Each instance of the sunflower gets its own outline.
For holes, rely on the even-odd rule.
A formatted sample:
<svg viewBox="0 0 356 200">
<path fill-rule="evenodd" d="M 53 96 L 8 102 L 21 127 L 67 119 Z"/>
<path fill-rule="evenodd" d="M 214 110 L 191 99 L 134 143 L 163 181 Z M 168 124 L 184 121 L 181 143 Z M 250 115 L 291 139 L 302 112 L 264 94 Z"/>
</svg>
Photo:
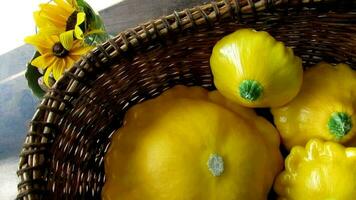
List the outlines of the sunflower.
<svg viewBox="0 0 356 200">
<path fill-rule="evenodd" d="M 35 12 L 34 13 L 34 19 L 39 31 L 39 33 L 43 33 L 47 35 L 59 35 L 61 43 L 66 50 L 70 50 L 74 40 L 77 39 L 83 40 L 83 32 L 80 25 L 85 22 L 86 17 L 85 13 L 79 10 L 76 0 L 54 0 L 50 3 L 40 4 L 40 10 Z"/>
<path fill-rule="evenodd" d="M 34 45 L 40 54 L 41 55 L 31 61 L 31 65 L 32 65 L 40 69 L 45 70 L 44 81 L 47 86 L 50 86 L 49 79 L 51 72 L 55 80 L 59 79 L 65 70 L 71 68 L 75 61 L 76 61 L 84 54 L 93 48 L 93 46 L 85 45 L 82 41 L 78 40 L 74 40 L 72 45 L 70 49 L 66 49 L 60 41 L 60 37 L 57 35 L 48 35 L 39 33 L 35 35 L 26 37 L 24 42 Z"/>
</svg>

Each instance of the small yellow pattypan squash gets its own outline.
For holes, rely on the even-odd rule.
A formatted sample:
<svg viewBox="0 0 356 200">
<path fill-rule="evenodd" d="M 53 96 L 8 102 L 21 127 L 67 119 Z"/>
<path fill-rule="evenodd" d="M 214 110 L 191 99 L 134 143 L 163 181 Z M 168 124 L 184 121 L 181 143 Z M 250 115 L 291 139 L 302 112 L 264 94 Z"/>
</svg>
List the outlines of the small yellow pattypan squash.
<svg viewBox="0 0 356 200">
<path fill-rule="evenodd" d="M 148 100 L 131 108 L 126 114 L 124 124 L 113 136 L 111 144 L 105 158 L 105 166 L 106 182 L 102 191 L 103 200 L 119 200 L 123 199 L 138 200 L 163 200 L 202 199 L 206 200 L 227 199 L 242 199 L 265 200 L 273 184 L 274 177 L 281 171 L 283 164 L 282 157 L 279 151 L 279 137 L 277 131 L 271 124 L 261 117 L 256 116 L 253 110 L 239 106 L 225 99 L 217 92 L 209 92 L 199 87 L 192 87 L 176 86 L 153 100 Z"/>
<path fill-rule="evenodd" d="M 283 107 L 272 109 L 275 123 L 281 135 L 283 143 L 288 149 L 295 145 L 305 145 L 308 140 L 312 138 L 316 138 L 338 142 L 348 146 L 356 146 L 356 109 L 356 71 L 354 71 L 348 66 L 344 64 L 340 64 L 335 66 L 325 63 L 321 63 L 306 71 L 304 75 L 304 82 L 301 90 L 297 97 Z"/>
<path fill-rule="evenodd" d="M 248 107 L 274 107 L 284 105 L 296 96 L 302 84 L 302 78 L 303 72 L 301 59 L 295 56 L 291 48 L 285 47 L 283 43 L 277 41 L 265 31 L 256 31 L 252 29 L 241 29 L 233 33 L 224 37 L 214 46 L 210 61 L 212 71 L 216 88 L 226 97 Z"/>
<path fill-rule="evenodd" d="M 274 188 L 279 197 L 277 198 L 280 200 L 356 200 L 356 148 L 346 148 L 340 144 L 332 142 L 324 142 L 318 139 L 312 139 L 307 144 L 305 148 L 301 146 L 296 146 L 292 148 L 291 152 L 287 157 L 285 163 L 285 169 L 281 174 L 277 176 Z"/>
</svg>

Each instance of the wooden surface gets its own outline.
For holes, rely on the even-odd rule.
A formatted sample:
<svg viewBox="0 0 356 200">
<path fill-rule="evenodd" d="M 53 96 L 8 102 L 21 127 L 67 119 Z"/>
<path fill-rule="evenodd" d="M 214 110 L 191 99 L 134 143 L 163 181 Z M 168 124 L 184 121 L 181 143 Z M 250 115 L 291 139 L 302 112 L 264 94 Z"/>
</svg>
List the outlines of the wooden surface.
<svg viewBox="0 0 356 200">
<path fill-rule="evenodd" d="M 125 0 L 117 4 L 100 12 L 100 13 L 104 20 L 107 30 L 110 34 L 115 35 L 120 32 L 128 28 L 132 28 L 139 24 L 143 23 L 155 18 L 166 15 L 171 14 L 175 10 L 180 10 L 202 4 L 208 0 Z"/>
</svg>

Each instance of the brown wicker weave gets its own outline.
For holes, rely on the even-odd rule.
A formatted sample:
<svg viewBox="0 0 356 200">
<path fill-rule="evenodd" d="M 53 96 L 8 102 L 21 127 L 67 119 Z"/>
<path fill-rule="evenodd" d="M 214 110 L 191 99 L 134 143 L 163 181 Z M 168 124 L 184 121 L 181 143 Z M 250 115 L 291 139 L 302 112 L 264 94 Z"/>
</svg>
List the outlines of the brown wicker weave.
<svg viewBox="0 0 356 200">
<path fill-rule="evenodd" d="M 356 67 L 356 1 L 326 0 L 225 0 L 204 5 L 172 14 L 123 32 L 90 52 L 74 65 L 45 96 L 34 115 L 20 156 L 19 171 L 18 199 L 100 199 L 101 189 L 105 180 L 103 164 L 103 157 L 109 146 L 112 133 L 120 127 L 126 110 L 133 105 L 156 96 L 176 84 L 197 85 L 210 89 L 214 89 L 209 63 L 209 59 L 212 48 L 217 40 L 241 27 L 252 27 L 258 30 L 266 30 L 279 40 L 294 48 L 296 54 L 303 59 L 306 68 L 322 60 L 333 63 L 343 62 Z"/>
</svg>

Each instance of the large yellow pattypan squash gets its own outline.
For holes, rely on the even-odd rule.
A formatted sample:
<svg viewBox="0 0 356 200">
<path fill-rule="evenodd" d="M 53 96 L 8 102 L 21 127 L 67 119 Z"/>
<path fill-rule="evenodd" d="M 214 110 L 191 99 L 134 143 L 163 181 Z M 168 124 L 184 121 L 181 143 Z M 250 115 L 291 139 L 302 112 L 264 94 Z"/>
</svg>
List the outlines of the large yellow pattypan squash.
<svg viewBox="0 0 356 200">
<path fill-rule="evenodd" d="M 285 169 L 276 179 L 274 187 L 275 190 L 279 196 L 278 200 L 356 200 L 356 148 L 346 148 L 338 143 L 330 142 L 323 142 L 317 139 L 312 139 L 307 143 L 306 147 L 298 146 L 293 147 L 285 162 Z"/>
<path fill-rule="evenodd" d="M 216 87 L 226 97 L 248 107 L 274 107 L 284 105 L 296 96 L 302 84 L 302 76 L 303 72 L 301 59 L 294 55 L 292 49 L 285 47 L 283 43 L 277 41 L 266 32 L 262 31 L 259 32 L 251 29 L 241 29 L 231 34 L 226 36 L 215 45 L 210 59 L 210 63 Z"/>
<path fill-rule="evenodd" d="M 103 188 L 102 197 L 106 200 L 120 200 L 124 199 L 137 200 L 186 200 L 201 199 L 207 200 L 226 199 L 241 199 L 266 200 L 268 192 L 272 186 L 274 178 L 282 168 L 282 159 L 279 149 L 279 137 L 275 128 L 263 118 L 259 117 L 250 109 L 241 107 L 225 99 L 218 92 L 210 92 L 198 87 L 189 88 L 181 86 L 177 86 L 165 92 L 155 99 L 146 101 L 131 108 L 126 115 L 124 125 L 113 135 L 110 147 L 105 157 L 105 164 L 106 182 Z"/>
<path fill-rule="evenodd" d="M 281 134 L 284 145 L 289 149 L 295 145 L 305 145 L 308 140 L 312 138 L 318 138 L 326 140 L 330 140 L 341 143 L 347 146 L 356 146 L 356 109 L 356 71 L 353 71 L 349 66 L 342 64 L 335 66 L 325 63 L 321 63 L 306 71 L 304 75 L 304 82 L 301 90 L 295 99 L 283 107 L 272 109 L 275 123 Z"/>
</svg>

